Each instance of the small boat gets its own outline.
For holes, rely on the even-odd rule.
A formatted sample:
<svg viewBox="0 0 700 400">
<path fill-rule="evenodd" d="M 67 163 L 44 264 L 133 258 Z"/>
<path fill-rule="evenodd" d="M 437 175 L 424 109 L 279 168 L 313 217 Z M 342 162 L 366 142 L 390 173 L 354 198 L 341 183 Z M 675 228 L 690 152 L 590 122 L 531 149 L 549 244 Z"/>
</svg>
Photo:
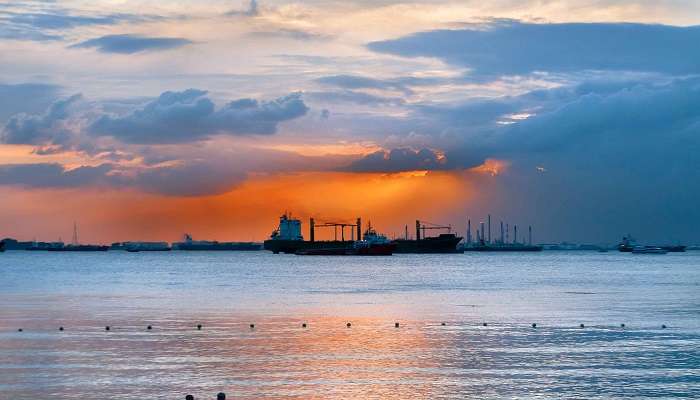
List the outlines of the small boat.
<svg viewBox="0 0 700 400">
<path fill-rule="evenodd" d="M 633 255 L 634 254 L 667 254 L 668 251 L 660 247 L 654 246 L 635 246 L 632 250 Z"/>
</svg>

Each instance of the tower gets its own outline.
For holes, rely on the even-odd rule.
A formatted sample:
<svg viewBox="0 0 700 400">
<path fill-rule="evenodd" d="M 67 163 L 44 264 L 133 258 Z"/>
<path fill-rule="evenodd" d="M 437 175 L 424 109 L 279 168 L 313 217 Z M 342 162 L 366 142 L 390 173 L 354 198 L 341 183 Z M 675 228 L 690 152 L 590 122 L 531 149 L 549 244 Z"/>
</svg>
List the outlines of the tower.
<svg viewBox="0 0 700 400">
<path fill-rule="evenodd" d="M 74 245 L 78 245 L 78 237 L 77 228 L 77 224 L 74 220 L 73 234 L 72 239 L 72 244 Z"/>
<path fill-rule="evenodd" d="M 470 244 L 471 244 L 472 240 L 471 233 L 471 223 L 470 219 L 468 219 L 467 232 L 467 243 Z"/>
</svg>

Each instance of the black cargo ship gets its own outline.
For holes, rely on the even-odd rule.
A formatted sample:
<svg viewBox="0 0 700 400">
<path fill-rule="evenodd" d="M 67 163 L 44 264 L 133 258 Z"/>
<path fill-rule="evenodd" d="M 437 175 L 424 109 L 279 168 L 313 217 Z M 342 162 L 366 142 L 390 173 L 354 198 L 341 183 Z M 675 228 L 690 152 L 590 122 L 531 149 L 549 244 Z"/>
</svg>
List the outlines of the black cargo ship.
<svg viewBox="0 0 700 400">
<path fill-rule="evenodd" d="M 98 245 L 69 244 L 61 247 L 51 247 L 46 249 L 47 251 L 54 252 L 89 252 L 106 251 L 110 248 L 108 246 Z"/>
<path fill-rule="evenodd" d="M 410 239 L 406 236 L 404 239 L 397 239 L 391 242 L 397 244 L 394 253 L 457 253 L 461 252 L 457 247 L 462 238 L 450 232 L 451 227 L 447 226 L 439 226 L 432 224 L 429 227 L 418 220 L 416 222 L 416 239 Z M 437 236 L 429 237 L 425 235 L 425 231 L 429 229 L 447 229 L 449 233 L 442 233 Z"/>
<path fill-rule="evenodd" d="M 229 242 L 207 241 L 197 241 L 192 239 L 191 235 L 185 233 L 183 242 L 173 243 L 172 249 L 176 250 L 193 251 L 257 251 L 262 249 L 262 245 L 260 243 L 250 242 Z"/>
<path fill-rule="evenodd" d="M 331 252 L 343 253 L 352 252 L 355 245 L 355 237 L 360 237 L 361 227 L 361 219 L 357 218 L 356 224 L 346 223 L 338 223 L 330 222 L 317 224 L 312 217 L 309 221 L 309 241 L 304 240 L 301 230 L 301 220 L 290 217 L 292 215 L 285 214 L 280 217 L 278 228 L 272 232 L 269 239 L 264 241 L 263 248 L 276 254 L 282 253 L 293 254 L 309 253 L 313 251 L 325 251 L 331 249 Z M 335 229 L 336 236 L 335 240 L 321 241 L 315 241 L 315 229 L 318 227 L 331 227 Z M 345 228 L 351 228 L 351 239 L 345 240 Z M 340 240 L 337 239 L 338 227 L 340 227 Z"/>
</svg>

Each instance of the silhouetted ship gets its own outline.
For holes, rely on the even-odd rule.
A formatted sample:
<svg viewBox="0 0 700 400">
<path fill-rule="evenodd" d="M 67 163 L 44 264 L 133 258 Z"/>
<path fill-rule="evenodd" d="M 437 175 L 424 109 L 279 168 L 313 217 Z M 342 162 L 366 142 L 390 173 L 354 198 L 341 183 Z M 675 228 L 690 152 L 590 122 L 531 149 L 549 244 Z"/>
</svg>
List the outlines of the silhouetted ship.
<svg viewBox="0 0 700 400">
<path fill-rule="evenodd" d="M 5 250 L 5 243 L 4 241 L 0 241 L 0 252 L 4 252 Z"/>
<path fill-rule="evenodd" d="M 385 235 L 378 234 L 370 225 L 364 233 L 363 240 L 354 241 L 349 246 L 346 241 L 339 246 L 334 242 L 317 242 L 326 244 L 322 247 L 317 247 L 296 250 L 295 254 L 300 255 L 346 256 L 388 256 L 392 255 L 397 245 L 389 241 Z"/>
<path fill-rule="evenodd" d="M 395 253 L 457 253 L 461 251 L 457 247 L 462 238 L 450 232 L 451 226 L 440 226 L 433 224 L 422 223 L 416 219 L 416 239 L 409 239 L 407 226 L 405 239 L 397 239 L 392 242 L 396 245 Z M 437 236 L 431 237 L 426 236 L 425 231 L 433 229 L 447 229 L 449 233 L 442 233 Z"/>
<path fill-rule="evenodd" d="M 485 227 L 483 221 L 480 225 L 481 231 L 477 226 L 476 233 L 476 241 L 472 242 L 472 236 L 471 221 L 468 219 L 467 228 L 467 242 L 463 247 L 464 252 L 539 252 L 543 250 L 543 246 L 536 245 L 532 245 L 532 228 L 528 226 L 528 244 L 518 242 L 518 230 L 515 224 L 513 228 L 513 241 L 509 242 L 509 228 L 507 222 L 505 228 L 502 220 L 500 224 L 500 239 L 496 239 L 492 241 L 491 234 L 491 216 L 489 213 L 488 218 L 488 235 L 485 231 Z"/>
<path fill-rule="evenodd" d="M 618 250 L 621 252 L 634 252 L 635 248 L 641 247 L 658 248 L 666 252 L 685 252 L 688 246 L 680 245 L 675 245 L 653 246 L 637 246 L 635 240 L 629 234 L 623 237 L 621 242 L 618 246 Z"/>
<path fill-rule="evenodd" d="M 50 247 L 45 250 L 52 252 L 90 252 L 107 251 L 110 247 L 102 245 L 76 244 L 70 244 L 60 247 Z"/>
<path fill-rule="evenodd" d="M 140 251 L 155 252 L 170 251 L 171 249 L 168 243 L 164 242 L 138 242 L 130 241 L 128 242 L 118 242 L 114 243 L 110 246 L 110 250 L 123 250 L 129 252 L 142 252 Z"/>
<path fill-rule="evenodd" d="M 312 250 L 317 250 L 326 249 L 323 251 L 337 252 L 352 251 L 354 241 L 355 230 L 351 229 L 351 240 L 345 240 L 345 227 L 355 228 L 358 236 L 358 238 L 361 231 L 361 221 L 359 217 L 356 224 L 344 223 L 335 223 L 331 222 L 327 223 L 319 224 L 318 227 L 331 227 L 335 228 L 336 236 L 335 240 L 323 241 L 315 241 L 315 230 L 317 226 L 313 218 L 310 218 L 309 228 L 310 240 L 306 242 L 301 232 L 301 220 L 292 218 L 289 214 L 285 214 L 280 217 L 278 228 L 272 232 L 269 239 L 264 242 L 263 246 L 265 250 L 271 251 L 276 254 L 282 253 L 295 254 Z M 337 228 L 341 227 L 341 239 L 337 240 Z"/>
<path fill-rule="evenodd" d="M 176 250 L 193 251 L 256 251 L 261 250 L 262 247 L 260 243 L 248 242 L 229 242 L 207 241 L 196 241 L 188 234 L 184 234 L 184 242 L 173 243 L 172 248 Z"/>
</svg>

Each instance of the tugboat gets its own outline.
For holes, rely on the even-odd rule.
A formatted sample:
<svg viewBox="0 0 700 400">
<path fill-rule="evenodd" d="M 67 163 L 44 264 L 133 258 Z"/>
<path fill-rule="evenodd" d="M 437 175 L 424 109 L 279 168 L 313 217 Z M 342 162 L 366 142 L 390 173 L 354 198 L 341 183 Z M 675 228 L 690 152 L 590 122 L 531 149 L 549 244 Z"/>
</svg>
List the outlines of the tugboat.
<svg viewBox="0 0 700 400">
<path fill-rule="evenodd" d="M 628 234 L 628 235 L 623 237 L 621 242 L 618 246 L 618 250 L 621 252 L 632 252 L 635 247 L 635 240 Z"/>
</svg>

